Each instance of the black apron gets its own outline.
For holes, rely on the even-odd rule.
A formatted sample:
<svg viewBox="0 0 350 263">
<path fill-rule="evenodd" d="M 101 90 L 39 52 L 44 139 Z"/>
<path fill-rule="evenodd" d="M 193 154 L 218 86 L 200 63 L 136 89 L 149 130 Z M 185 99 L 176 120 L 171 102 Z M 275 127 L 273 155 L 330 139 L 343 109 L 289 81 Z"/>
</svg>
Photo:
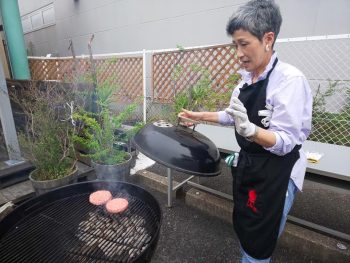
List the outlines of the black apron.
<svg viewBox="0 0 350 263">
<path fill-rule="evenodd" d="M 257 259 L 265 259 L 270 257 L 277 243 L 278 233 L 291 171 L 295 163 L 299 158 L 299 153 L 300 145 L 298 145 L 289 153 L 283 156 L 278 156 L 269 152 L 259 145 L 246 139 L 236 132 L 236 139 L 241 148 L 237 167 L 232 169 L 233 179 L 234 208 L 233 217 L 234 228 L 238 236 L 242 247 L 246 253 Z M 250 121 L 261 128 L 266 129 L 261 122 L 264 116 L 258 116 L 258 111 L 266 109 L 266 90 L 270 75 L 278 61 L 276 57 L 271 70 L 268 73 L 266 79 L 262 80 L 250 85 L 245 84 L 240 90 L 239 98 L 247 109 L 247 113 Z"/>
</svg>

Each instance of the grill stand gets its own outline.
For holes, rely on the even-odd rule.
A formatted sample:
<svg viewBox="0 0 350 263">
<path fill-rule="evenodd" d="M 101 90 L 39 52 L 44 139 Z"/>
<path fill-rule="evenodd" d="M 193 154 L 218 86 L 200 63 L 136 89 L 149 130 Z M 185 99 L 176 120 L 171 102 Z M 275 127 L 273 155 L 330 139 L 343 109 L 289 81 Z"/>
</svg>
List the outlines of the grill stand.
<svg viewBox="0 0 350 263">
<path fill-rule="evenodd" d="M 168 184 L 167 191 L 168 201 L 167 205 L 169 208 L 172 207 L 173 192 L 181 188 L 186 184 L 190 185 L 194 187 L 202 190 L 216 195 L 227 199 L 232 201 L 233 200 L 233 196 L 227 194 L 208 187 L 204 186 L 200 184 L 200 178 L 198 175 L 197 177 L 193 175 L 190 176 L 186 179 L 181 182 L 175 187 L 173 187 L 173 179 L 172 170 L 171 168 L 167 168 L 167 174 Z M 197 181 L 197 183 L 196 183 L 192 181 L 191 180 L 196 177 Z"/>
</svg>

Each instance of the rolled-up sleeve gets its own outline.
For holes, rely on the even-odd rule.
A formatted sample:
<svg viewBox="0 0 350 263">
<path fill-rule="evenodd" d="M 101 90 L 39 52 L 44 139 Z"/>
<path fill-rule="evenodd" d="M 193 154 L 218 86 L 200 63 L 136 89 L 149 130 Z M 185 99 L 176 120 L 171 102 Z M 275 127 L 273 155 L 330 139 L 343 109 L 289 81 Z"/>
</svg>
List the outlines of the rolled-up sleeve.
<svg viewBox="0 0 350 263">
<path fill-rule="evenodd" d="M 226 125 L 234 125 L 234 120 L 232 116 L 228 114 L 224 111 L 219 111 L 218 114 L 218 120 L 219 124 Z"/>
<path fill-rule="evenodd" d="M 290 152 L 294 148 L 296 144 L 301 144 L 305 141 L 309 134 L 311 129 L 312 99 L 312 95 L 306 79 L 304 76 L 292 76 L 283 81 L 271 97 L 271 103 L 273 106 L 273 111 L 268 130 L 274 132 L 276 136 L 276 143 L 271 147 L 265 147 L 265 149 L 277 155 L 284 155 Z"/>
</svg>

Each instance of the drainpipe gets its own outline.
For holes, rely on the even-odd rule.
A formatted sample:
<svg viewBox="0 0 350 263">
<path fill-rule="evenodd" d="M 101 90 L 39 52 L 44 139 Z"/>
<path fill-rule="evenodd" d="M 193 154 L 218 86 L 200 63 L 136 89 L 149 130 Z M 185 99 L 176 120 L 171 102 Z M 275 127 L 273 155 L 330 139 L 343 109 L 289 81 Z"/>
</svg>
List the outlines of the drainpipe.
<svg viewBox="0 0 350 263">
<path fill-rule="evenodd" d="M 23 33 L 22 25 L 19 11 L 18 0 L 0 0 L 0 9 L 3 22 L 4 31 L 6 36 L 7 43 L 12 73 L 14 79 L 22 80 L 26 80 L 30 79 L 30 74 L 28 62 L 27 55 Z"/>
</svg>

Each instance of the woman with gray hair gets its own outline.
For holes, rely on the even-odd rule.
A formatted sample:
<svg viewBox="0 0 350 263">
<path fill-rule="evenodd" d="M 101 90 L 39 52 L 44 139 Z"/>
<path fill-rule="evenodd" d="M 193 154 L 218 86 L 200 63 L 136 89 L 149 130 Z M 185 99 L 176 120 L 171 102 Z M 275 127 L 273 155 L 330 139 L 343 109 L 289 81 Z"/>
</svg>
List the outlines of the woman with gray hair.
<svg viewBox="0 0 350 263">
<path fill-rule="evenodd" d="M 237 12 L 231 17 L 227 26 L 227 33 L 232 37 L 235 51 L 240 61 L 242 80 L 234 90 L 231 98 L 229 107 L 224 111 L 214 112 L 192 112 L 184 109 L 179 115 L 190 119 L 217 122 L 224 125 L 234 125 L 236 138 L 241 149 L 238 160 L 237 167 L 232 167 L 234 204 L 233 223 L 242 248 L 242 262 L 269 262 L 279 236 L 283 231 L 287 217 L 297 191 L 302 189 L 306 167 L 306 155 L 301 149 L 301 145 L 307 138 L 311 129 L 312 101 L 311 90 L 305 77 L 297 68 L 278 60 L 277 54 L 273 49 L 282 21 L 279 7 L 271 0 L 251 0 L 238 8 Z"/>
</svg>

